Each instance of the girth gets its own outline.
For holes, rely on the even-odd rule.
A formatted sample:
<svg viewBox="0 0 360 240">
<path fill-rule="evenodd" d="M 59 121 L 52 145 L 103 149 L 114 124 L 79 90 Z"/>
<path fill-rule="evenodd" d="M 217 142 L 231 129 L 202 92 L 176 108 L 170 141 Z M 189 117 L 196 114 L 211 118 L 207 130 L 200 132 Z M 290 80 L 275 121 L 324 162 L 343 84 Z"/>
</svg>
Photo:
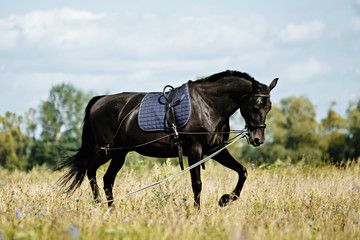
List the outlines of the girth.
<svg viewBox="0 0 360 240">
<path fill-rule="evenodd" d="M 183 153 L 182 148 L 177 129 L 176 119 L 174 109 L 174 107 L 180 103 L 181 99 L 174 102 L 174 100 L 179 90 L 179 88 L 175 89 L 171 86 L 170 85 L 166 85 L 163 90 L 163 95 L 166 102 L 165 105 L 165 119 L 169 127 L 164 129 L 166 129 L 166 131 L 174 132 L 174 136 L 173 140 L 178 152 L 179 162 L 181 169 L 184 170 L 183 161 Z M 167 89 L 170 89 L 167 94 L 166 91 Z M 164 124 L 165 126 L 165 121 Z"/>
</svg>

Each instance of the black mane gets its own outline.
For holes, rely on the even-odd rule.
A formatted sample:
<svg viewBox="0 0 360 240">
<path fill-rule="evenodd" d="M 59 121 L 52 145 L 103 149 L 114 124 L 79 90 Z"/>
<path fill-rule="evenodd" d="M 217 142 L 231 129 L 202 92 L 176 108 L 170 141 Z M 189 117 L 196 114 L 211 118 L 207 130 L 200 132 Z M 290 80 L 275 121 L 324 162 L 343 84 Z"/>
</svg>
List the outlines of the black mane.
<svg viewBox="0 0 360 240">
<path fill-rule="evenodd" d="M 227 77 L 234 77 L 243 78 L 252 82 L 258 83 L 260 83 L 247 73 L 236 71 L 231 70 L 227 70 L 227 71 L 220 72 L 207 77 L 202 78 L 196 81 L 197 82 L 214 82 L 222 78 Z"/>
</svg>

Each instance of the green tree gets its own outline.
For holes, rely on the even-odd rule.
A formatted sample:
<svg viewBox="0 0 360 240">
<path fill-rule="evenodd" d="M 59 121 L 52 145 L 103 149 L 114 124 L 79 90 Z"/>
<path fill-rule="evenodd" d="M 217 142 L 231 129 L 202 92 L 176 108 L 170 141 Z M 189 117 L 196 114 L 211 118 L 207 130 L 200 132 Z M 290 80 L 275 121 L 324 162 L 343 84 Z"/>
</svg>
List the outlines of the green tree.
<svg viewBox="0 0 360 240">
<path fill-rule="evenodd" d="M 35 109 L 34 108 L 30 108 L 25 114 L 24 121 L 25 119 L 24 125 L 25 123 L 26 134 L 31 140 L 35 140 L 36 138 L 36 130 L 38 126 L 38 120 L 36 114 L 37 113 Z"/>
<path fill-rule="evenodd" d="M 82 129 L 81 126 L 85 108 L 87 103 L 91 96 L 90 94 L 85 94 L 80 90 L 76 89 L 73 85 L 64 83 L 54 86 L 50 91 L 48 100 L 43 102 L 40 107 L 40 123 L 42 128 L 40 141 L 35 143 L 35 148 L 32 153 L 33 158 L 35 158 L 38 164 L 46 163 L 53 165 L 59 161 L 66 153 L 66 149 L 75 149 L 79 147 L 80 143 Z"/>
<path fill-rule="evenodd" d="M 349 147 L 349 149 L 346 154 L 347 158 L 354 159 L 356 159 L 360 157 L 360 99 L 357 103 L 353 104 L 351 104 L 347 112 L 348 120 L 349 123 L 348 128 L 348 134 L 347 143 Z"/>
<path fill-rule="evenodd" d="M 245 156 L 251 155 L 263 162 L 271 163 L 279 159 L 288 159 L 295 161 L 305 158 L 308 161 L 312 161 L 315 159 L 321 159 L 324 151 L 327 145 L 321 141 L 321 125 L 317 123 L 314 107 L 310 100 L 304 97 L 290 97 L 281 100 L 279 108 L 274 105 L 267 118 L 266 141 L 263 147 L 261 147 L 256 150 L 243 149 Z"/>
<path fill-rule="evenodd" d="M 81 124 L 85 107 L 90 98 L 90 94 L 85 94 L 80 90 L 76 89 L 73 85 L 64 83 L 51 88 L 48 100 L 42 103 L 41 108 L 40 116 L 42 128 L 42 139 L 51 142 L 58 141 L 62 138 L 71 139 L 78 139 L 81 135 Z"/>
<path fill-rule="evenodd" d="M 42 103 L 41 108 L 40 117 L 42 128 L 41 136 L 44 141 L 55 142 L 60 141 L 65 142 L 69 142 L 73 141 L 77 143 L 79 142 L 81 135 L 81 125 L 86 105 L 91 96 L 90 94 L 85 94 L 80 90 L 76 89 L 73 85 L 64 83 L 51 88 L 48 100 Z"/>
<path fill-rule="evenodd" d="M 265 145 L 262 150 L 266 152 L 267 162 L 272 162 L 278 159 L 285 159 L 292 156 L 293 154 L 290 149 L 287 148 L 288 134 L 286 115 L 284 111 L 276 106 L 273 106 L 267 117 L 267 124 L 268 126 L 266 130 L 266 140 Z"/>
<path fill-rule="evenodd" d="M 328 156 L 331 160 L 332 163 L 339 164 L 341 161 L 346 159 L 346 154 L 349 150 L 347 143 L 346 143 L 348 136 L 346 132 L 347 122 L 344 118 L 331 108 L 328 111 L 327 117 L 321 120 L 321 122 L 325 133 L 324 134 L 323 141 L 327 141 L 328 145 L 327 150 Z"/>
<path fill-rule="evenodd" d="M 23 122 L 23 117 L 7 111 L 4 117 L 0 115 L 0 164 L 8 169 L 13 170 L 17 168 L 21 169 L 25 169 L 27 165 L 27 160 L 30 153 L 30 141 L 28 137 L 21 131 L 20 127 Z"/>
</svg>

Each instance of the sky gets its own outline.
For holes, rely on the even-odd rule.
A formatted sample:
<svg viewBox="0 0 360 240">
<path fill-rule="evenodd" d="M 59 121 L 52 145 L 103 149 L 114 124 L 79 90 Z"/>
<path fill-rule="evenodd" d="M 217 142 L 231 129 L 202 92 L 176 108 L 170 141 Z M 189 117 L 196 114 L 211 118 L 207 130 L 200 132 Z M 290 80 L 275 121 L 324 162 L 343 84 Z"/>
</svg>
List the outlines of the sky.
<svg viewBox="0 0 360 240">
<path fill-rule="evenodd" d="M 350 103 L 360 100 L 360 0 L 304 0 L 300 1 L 278 0 L 271 1 L 265 0 L 251 1 L 231 0 L 186 0 L 175 2 L 162 0 L 146 1 L 142 0 L 132 1 L 105 0 L 101 1 L 69 0 L 57 1 L 53 0 L 9 1 L 0 0 L 0 116 L 9 111 L 22 115 L 31 107 L 37 109 L 41 102 L 46 100 L 52 86 L 63 83 L 70 83 L 81 90 L 98 94 L 134 91 L 138 92 L 161 91 L 166 84 L 178 86 L 188 81 L 230 69 L 246 72 L 262 83 L 269 84 L 275 78 L 279 78 L 278 86 L 272 91 L 272 100 L 276 105 L 285 97 L 305 96 L 314 104 L 318 119 L 324 118 L 332 103 L 336 102 L 334 109 L 344 116 Z"/>
</svg>

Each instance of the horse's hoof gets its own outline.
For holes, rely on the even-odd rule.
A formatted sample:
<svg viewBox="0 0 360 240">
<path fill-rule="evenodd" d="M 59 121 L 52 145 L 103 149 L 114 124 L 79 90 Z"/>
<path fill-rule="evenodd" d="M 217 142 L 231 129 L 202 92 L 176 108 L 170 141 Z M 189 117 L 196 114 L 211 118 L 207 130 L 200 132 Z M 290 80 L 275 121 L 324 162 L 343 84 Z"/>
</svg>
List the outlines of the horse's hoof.
<svg viewBox="0 0 360 240">
<path fill-rule="evenodd" d="M 232 193 L 230 194 L 225 194 L 220 198 L 219 203 L 220 207 L 226 206 L 230 201 L 234 201 L 238 199 L 238 195 L 237 197 L 236 195 Z"/>
<path fill-rule="evenodd" d="M 231 200 L 230 198 L 230 194 L 225 194 L 220 198 L 219 202 L 219 206 L 222 207 L 226 206 L 229 202 Z"/>
</svg>

